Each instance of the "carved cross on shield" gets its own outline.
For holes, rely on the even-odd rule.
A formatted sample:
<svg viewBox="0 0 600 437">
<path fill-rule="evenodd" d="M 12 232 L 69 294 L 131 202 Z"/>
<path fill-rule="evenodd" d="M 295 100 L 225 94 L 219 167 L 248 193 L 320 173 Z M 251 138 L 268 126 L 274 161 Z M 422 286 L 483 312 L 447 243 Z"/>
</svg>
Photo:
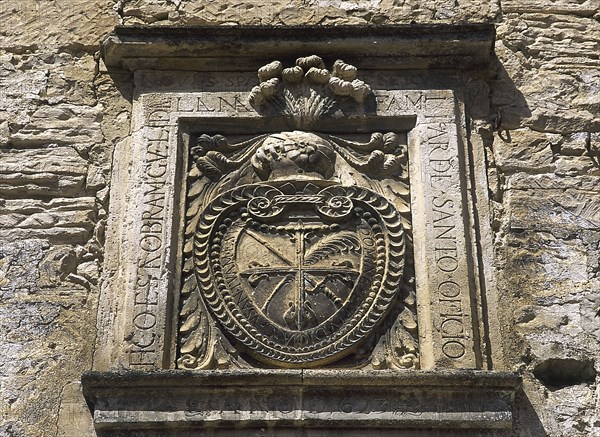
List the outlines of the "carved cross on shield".
<svg viewBox="0 0 600 437">
<path fill-rule="evenodd" d="M 353 287 L 360 273 L 361 261 L 361 242 L 355 232 L 341 230 L 327 225 L 309 224 L 300 219 L 280 227 L 275 235 L 266 234 L 259 230 L 245 229 L 240 239 L 241 250 L 247 256 L 240 256 L 242 265 L 248 257 L 248 270 L 239 273 L 246 280 L 258 308 L 268 317 L 288 329 L 300 331 L 317 326 L 328 318 L 343 305 L 350 295 Z M 251 256 L 255 254 L 260 255 L 261 262 Z"/>
</svg>

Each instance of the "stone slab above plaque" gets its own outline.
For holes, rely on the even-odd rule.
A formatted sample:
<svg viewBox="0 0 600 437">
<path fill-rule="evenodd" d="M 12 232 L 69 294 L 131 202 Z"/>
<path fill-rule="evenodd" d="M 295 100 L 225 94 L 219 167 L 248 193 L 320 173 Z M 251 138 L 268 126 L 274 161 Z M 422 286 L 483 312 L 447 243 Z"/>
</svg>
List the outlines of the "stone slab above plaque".
<svg viewBox="0 0 600 437">
<path fill-rule="evenodd" d="M 494 25 L 469 23 L 456 25 L 443 24 L 385 25 L 288 26 L 153 26 L 150 32 L 146 26 L 116 26 L 115 31 L 102 44 L 103 59 L 108 66 L 133 70 L 163 70 L 224 71 L 223 65 L 227 65 L 227 71 L 252 71 L 257 64 L 261 65 L 274 59 L 293 59 L 298 56 L 314 54 L 327 58 L 352 59 L 354 64 L 361 69 L 372 67 L 383 70 L 405 69 L 412 70 L 440 69 L 461 70 L 477 69 L 481 72 L 489 68 L 495 34 Z"/>
</svg>

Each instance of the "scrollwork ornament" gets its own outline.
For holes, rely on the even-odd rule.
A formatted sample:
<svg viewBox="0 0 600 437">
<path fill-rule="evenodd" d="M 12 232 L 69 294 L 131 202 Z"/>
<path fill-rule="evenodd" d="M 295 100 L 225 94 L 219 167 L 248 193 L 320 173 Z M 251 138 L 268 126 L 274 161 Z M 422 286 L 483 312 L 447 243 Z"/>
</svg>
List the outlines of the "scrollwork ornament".
<svg viewBox="0 0 600 437">
<path fill-rule="evenodd" d="M 324 199 L 323 203 L 318 206 L 317 209 L 323 216 L 334 219 L 342 219 L 348 216 L 352 210 L 354 205 L 351 198 L 342 194 L 343 190 L 339 188 L 327 188 L 319 193 Z"/>
<path fill-rule="evenodd" d="M 283 193 L 276 189 L 272 189 L 267 191 L 264 196 L 258 196 L 253 198 L 248 201 L 247 208 L 249 214 L 258 219 L 264 219 L 275 218 L 284 211 L 284 205 L 276 203 L 277 196 L 281 196 Z"/>
</svg>

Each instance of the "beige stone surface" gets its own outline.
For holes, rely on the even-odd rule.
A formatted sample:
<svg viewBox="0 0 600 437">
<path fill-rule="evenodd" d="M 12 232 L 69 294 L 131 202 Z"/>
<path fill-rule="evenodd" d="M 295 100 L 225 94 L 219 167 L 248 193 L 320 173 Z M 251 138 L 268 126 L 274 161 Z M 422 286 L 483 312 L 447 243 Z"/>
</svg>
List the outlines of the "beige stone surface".
<svg viewBox="0 0 600 437">
<path fill-rule="evenodd" d="M 506 13 L 497 29 L 498 40 L 496 52 L 504 69 L 493 87 L 494 99 L 493 106 L 497 106 L 504 125 L 512 130 L 520 124 L 541 132 L 568 133 L 579 131 L 596 132 L 600 129 L 598 115 L 598 83 L 596 79 L 600 66 L 600 61 L 597 56 L 600 37 L 600 23 L 592 18 L 562 13 L 550 14 L 541 11 L 534 13 Z M 517 87 L 503 87 L 504 79 L 510 79 Z"/>
<path fill-rule="evenodd" d="M 114 112 L 101 107 L 96 92 L 97 62 L 94 56 L 100 40 L 118 21 L 112 1 L 49 1 L 25 0 L 18 2 L 1 2 L 0 7 L 0 190 L 0 409 L 0 435 L 20 437 L 94 435 L 89 426 L 91 419 L 82 398 L 76 398 L 71 388 L 90 365 L 95 334 L 96 286 L 98 280 L 103 236 L 102 218 L 106 199 L 106 180 L 103 172 L 110 168 L 110 144 L 105 142 L 100 121 Z"/>
<path fill-rule="evenodd" d="M 502 3 L 502 12 L 528 13 L 533 12 L 540 12 L 548 15 L 553 14 L 571 14 L 575 16 L 590 17 L 595 15 L 598 11 L 600 4 L 597 0 L 504 0 Z"/>
<path fill-rule="evenodd" d="M 47 238 L 56 243 L 76 242 L 84 245 L 90 238 L 96 217 L 96 204 L 93 196 L 75 199 L 59 198 L 46 202 L 34 200 L 7 199 L 0 208 L 0 238 L 6 241 L 33 238 Z"/>
<path fill-rule="evenodd" d="M 11 50 L 17 48 L 29 49 L 35 51 L 46 48 L 52 51 L 58 49 L 77 52 L 87 50 L 95 50 L 98 42 L 102 35 L 110 31 L 118 21 L 113 9 L 114 1 L 110 0 L 54 0 L 50 1 L 40 0 L 24 0 L 20 1 L 4 1 L 0 6 L 0 20 L 3 24 L 3 28 L 0 32 L 0 48 Z"/>
<path fill-rule="evenodd" d="M 389 24 L 419 22 L 492 22 L 499 12 L 497 2 L 476 0 L 465 4 L 444 0 L 436 0 L 425 2 L 414 0 L 326 0 L 258 1 L 223 2 L 140 0 L 127 1 L 119 0 L 116 4 L 124 24 L 223 24 L 227 25 L 244 24 L 294 25 L 313 24 L 325 25 L 356 24 Z"/>
<path fill-rule="evenodd" d="M 586 437 L 599 435 L 599 379 L 590 376 L 590 366 L 600 371 L 600 234 L 599 201 L 600 177 L 600 29 L 598 0 L 519 0 L 459 2 L 443 0 L 327 0 L 256 2 L 169 0 L 5 0 L 0 5 L 0 277 L 0 382 L 2 386 L 0 435 L 15 437 L 91 436 L 89 415 L 77 390 L 81 372 L 91 368 L 96 320 L 99 267 L 103 260 L 104 228 L 112 169 L 112 149 L 129 135 L 132 96 L 128 73 L 112 71 L 109 75 L 97 59 L 98 42 L 118 23 L 163 25 L 170 24 L 317 24 L 324 25 L 349 24 L 495 22 L 497 27 L 497 75 L 488 85 L 470 84 L 473 93 L 490 94 L 490 111 L 484 101 L 473 108 L 473 115 L 498 129 L 486 128 L 488 172 L 493 199 L 494 259 L 489 261 L 498 277 L 502 340 L 508 367 L 524 375 L 524 392 L 518 396 L 516 436 Z"/>
</svg>

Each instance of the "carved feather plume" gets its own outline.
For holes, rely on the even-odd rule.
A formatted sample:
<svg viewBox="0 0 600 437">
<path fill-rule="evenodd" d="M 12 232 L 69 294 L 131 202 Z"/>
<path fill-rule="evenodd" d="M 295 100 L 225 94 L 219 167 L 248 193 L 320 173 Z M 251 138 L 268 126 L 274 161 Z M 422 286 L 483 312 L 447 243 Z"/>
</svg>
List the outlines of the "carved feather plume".
<svg viewBox="0 0 600 437">
<path fill-rule="evenodd" d="M 357 236 L 353 233 L 349 231 L 343 231 L 336 234 L 330 235 L 326 237 L 311 248 L 307 253 L 305 259 L 305 265 L 313 265 L 320 260 L 325 259 L 333 255 L 352 252 L 356 253 L 360 251 L 360 242 Z"/>
<path fill-rule="evenodd" d="M 357 78 L 357 68 L 338 59 L 334 64 L 332 71 L 327 70 L 322 59 L 315 55 L 298 58 L 295 66 L 285 69 L 280 61 L 274 61 L 260 68 L 258 74 L 261 83 L 253 88 L 248 99 L 249 103 L 260 113 L 272 115 L 291 115 L 296 128 L 308 129 L 319 119 L 327 115 L 331 115 L 342 102 L 351 99 L 358 103 L 360 108 L 371 91 L 370 86 Z"/>
</svg>

